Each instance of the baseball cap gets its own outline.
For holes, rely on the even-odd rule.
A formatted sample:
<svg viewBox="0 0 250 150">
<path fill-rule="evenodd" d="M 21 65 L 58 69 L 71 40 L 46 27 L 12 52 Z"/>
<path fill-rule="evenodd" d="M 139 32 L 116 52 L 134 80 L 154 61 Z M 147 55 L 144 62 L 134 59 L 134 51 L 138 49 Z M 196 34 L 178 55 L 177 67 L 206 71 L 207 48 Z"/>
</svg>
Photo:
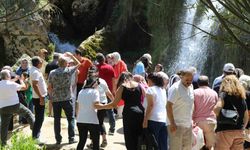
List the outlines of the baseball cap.
<svg viewBox="0 0 250 150">
<path fill-rule="evenodd" d="M 235 66 L 231 63 L 226 63 L 223 68 L 224 73 L 225 72 L 232 73 L 235 71 Z"/>
<path fill-rule="evenodd" d="M 152 64 L 152 58 L 150 54 L 146 53 L 141 57 L 147 58 L 150 64 Z"/>
</svg>

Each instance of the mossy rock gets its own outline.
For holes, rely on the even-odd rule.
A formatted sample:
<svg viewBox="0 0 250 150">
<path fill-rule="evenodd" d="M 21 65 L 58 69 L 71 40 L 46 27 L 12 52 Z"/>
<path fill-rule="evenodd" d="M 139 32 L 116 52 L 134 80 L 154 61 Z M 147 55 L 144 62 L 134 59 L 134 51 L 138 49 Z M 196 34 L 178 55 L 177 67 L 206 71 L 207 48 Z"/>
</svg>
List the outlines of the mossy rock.
<svg viewBox="0 0 250 150">
<path fill-rule="evenodd" d="M 96 53 L 102 51 L 104 46 L 104 40 L 105 28 L 102 29 L 97 31 L 92 35 L 82 42 L 77 49 L 81 51 L 82 51 L 84 56 L 90 58 L 90 59 L 94 59 L 96 57 Z"/>
</svg>

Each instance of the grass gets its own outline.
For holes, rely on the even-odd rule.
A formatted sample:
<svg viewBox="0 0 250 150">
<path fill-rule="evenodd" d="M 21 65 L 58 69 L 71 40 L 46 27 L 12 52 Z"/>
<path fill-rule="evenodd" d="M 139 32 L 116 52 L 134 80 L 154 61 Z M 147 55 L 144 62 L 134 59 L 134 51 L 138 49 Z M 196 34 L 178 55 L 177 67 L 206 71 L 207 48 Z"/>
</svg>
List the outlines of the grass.
<svg viewBox="0 0 250 150">
<path fill-rule="evenodd" d="M 45 146 L 41 147 L 38 146 L 37 141 L 32 138 L 31 136 L 27 136 L 21 133 L 18 133 L 14 134 L 11 138 L 11 144 L 7 145 L 4 147 L 0 146 L 0 150 L 35 150 L 39 149 L 44 150 L 47 148 Z"/>
</svg>

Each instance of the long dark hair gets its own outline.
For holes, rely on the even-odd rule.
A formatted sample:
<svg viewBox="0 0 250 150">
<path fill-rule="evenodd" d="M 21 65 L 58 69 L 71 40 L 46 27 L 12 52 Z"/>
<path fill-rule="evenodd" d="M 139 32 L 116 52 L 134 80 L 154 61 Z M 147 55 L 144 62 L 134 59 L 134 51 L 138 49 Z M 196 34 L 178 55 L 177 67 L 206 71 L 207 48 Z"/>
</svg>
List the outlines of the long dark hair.
<svg viewBox="0 0 250 150">
<path fill-rule="evenodd" d="M 147 77 L 147 79 L 151 80 L 154 84 L 155 86 L 162 87 L 164 86 L 164 82 L 163 77 L 158 74 L 154 72 L 153 73 L 149 73 Z"/>
<path fill-rule="evenodd" d="M 116 87 L 118 88 L 122 85 L 120 84 L 123 84 L 126 79 L 132 79 L 133 77 L 133 75 L 129 72 L 122 72 L 119 77 Z"/>
</svg>

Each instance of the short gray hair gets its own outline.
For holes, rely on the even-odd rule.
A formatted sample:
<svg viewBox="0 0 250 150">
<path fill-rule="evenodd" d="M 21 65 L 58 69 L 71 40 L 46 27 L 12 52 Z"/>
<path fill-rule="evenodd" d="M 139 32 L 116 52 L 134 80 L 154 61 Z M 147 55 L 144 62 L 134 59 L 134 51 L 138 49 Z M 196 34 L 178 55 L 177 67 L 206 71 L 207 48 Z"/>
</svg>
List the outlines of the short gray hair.
<svg viewBox="0 0 250 150">
<path fill-rule="evenodd" d="M 6 80 L 7 78 L 11 78 L 10 71 L 5 69 L 1 71 L 0 76 L 2 80 Z"/>
<path fill-rule="evenodd" d="M 64 63 L 66 62 L 67 64 L 68 60 L 67 62 L 67 57 L 63 56 L 60 56 L 58 60 L 58 66 L 60 67 L 64 67 Z"/>
</svg>

